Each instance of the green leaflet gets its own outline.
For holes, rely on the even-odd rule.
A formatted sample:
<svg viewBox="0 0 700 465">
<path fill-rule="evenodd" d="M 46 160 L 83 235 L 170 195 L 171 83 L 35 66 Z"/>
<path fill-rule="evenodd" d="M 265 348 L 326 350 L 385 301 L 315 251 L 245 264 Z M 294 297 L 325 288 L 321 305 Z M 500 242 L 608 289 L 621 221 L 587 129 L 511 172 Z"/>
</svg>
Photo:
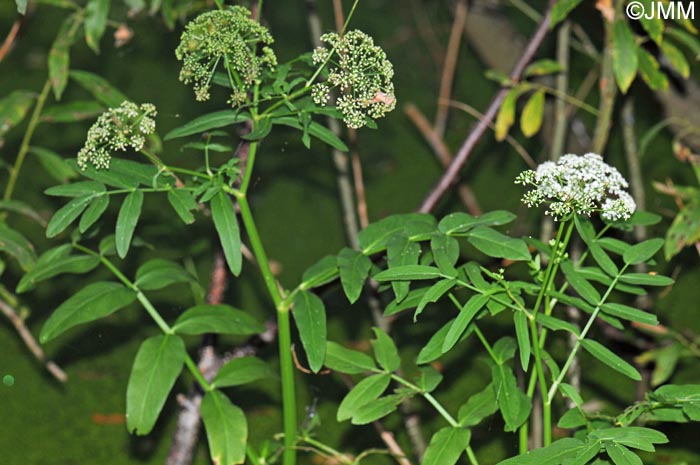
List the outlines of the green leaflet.
<svg viewBox="0 0 700 465">
<path fill-rule="evenodd" d="M 460 250 L 458 241 L 456 239 L 445 234 L 434 234 L 430 242 L 431 248 L 435 262 L 439 270 L 446 275 L 454 277 L 458 274 L 455 265 L 459 257 Z"/>
<path fill-rule="evenodd" d="M 457 279 L 443 279 L 434 284 L 420 295 L 422 296 L 419 301 L 414 314 L 414 322 L 416 322 L 418 315 L 420 315 L 425 307 L 430 303 L 436 302 L 457 284 Z M 389 314 L 385 311 L 385 315 Z"/>
<path fill-rule="evenodd" d="M 444 340 L 442 348 L 442 353 L 448 352 L 460 340 L 462 335 L 469 325 L 469 324 L 489 300 L 489 296 L 482 294 L 478 294 L 471 297 L 463 307 L 457 317 L 452 324 Z"/>
<path fill-rule="evenodd" d="M 503 141 L 508 134 L 508 132 L 515 120 L 515 116 L 517 100 L 522 91 L 522 86 L 518 86 L 510 89 L 503 100 L 503 101 L 497 115 L 495 125 L 495 136 L 497 141 Z"/>
<path fill-rule="evenodd" d="M 311 370 L 316 373 L 322 368 L 325 357 L 326 351 L 326 318 L 325 307 L 322 300 L 318 296 L 311 292 L 307 291 L 301 291 L 296 296 L 294 300 L 293 315 Z"/>
<path fill-rule="evenodd" d="M 467 447 L 468 448 L 471 436 L 470 430 L 464 428 L 454 427 L 444 427 L 433 435 L 423 458 L 422 465 L 454 465 Z"/>
<path fill-rule="evenodd" d="M 523 75 L 528 77 L 533 76 L 540 76 L 550 74 L 558 73 L 563 71 L 563 67 L 559 62 L 549 59 L 540 59 L 528 65 Z"/>
<path fill-rule="evenodd" d="M 65 183 L 69 180 L 77 177 L 77 171 L 67 163 L 65 159 L 64 159 L 54 151 L 41 147 L 35 147 L 33 146 L 29 148 L 29 152 L 36 156 L 38 160 L 46 172 L 48 174 L 57 181 L 61 183 Z M 0 130 L 0 139 L 3 133 Z"/>
<path fill-rule="evenodd" d="M 416 360 L 416 364 L 422 364 L 429 363 L 437 359 L 443 355 L 442 349 L 445 339 L 455 320 L 453 319 L 442 326 L 438 331 L 434 333 L 424 347 L 420 351 Z M 469 328 L 466 333 L 469 334 Z"/>
<path fill-rule="evenodd" d="M 650 452 L 655 452 L 654 444 L 663 444 L 669 441 L 665 434 L 659 431 L 647 427 L 629 426 L 622 428 L 618 427 L 614 428 L 606 428 L 595 430 L 589 433 L 589 438 L 597 440 L 601 442 L 606 441 L 610 441 L 630 447 Z"/>
<path fill-rule="evenodd" d="M 380 282 L 385 281 L 403 280 L 404 281 L 433 279 L 442 277 L 447 278 L 451 278 L 451 276 L 445 275 L 436 267 L 421 265 L 406 265 L 404 266 L 400 266 L 383 271 L 374 276 L 374 279 Z"/>
<path fill-rule="evenodd" d="M 88 119 L 93 119 L 105 111 L 104 106 L 98 102 L 91 100 L 85 101 L 76 101 L 53 105 L 46 108 L 42 111 L 41 122 L 52 123 L 68 123 L 80 121 Z"/>
<path fill-rule="evenodd" d="M 361 231 L 358 236 L 358 241 L 363 254 L 369 255 L 380 252 L 386 248 L 389 241 L 394 234 L 404 231 L 404 228 L 413 223 L 420 223 L 424 224 L 429 228 L 435 229 L 436 219 L 430 215 L 414 213 L 407 214 L 393 215 L 371 224 Z"/>
<path fill-rule="evenodd" d="M 613 316 L 627 320 L 655 326 L 659 324 L 656 316 L 646 312 L 623 304 L 615 303 L 606 303 L 601 306 L 602 311 Z"/>
<path fill-rule="evenodd" d="M 690 67 L 683 53 L 676 47 L 668 41 L 663 41 L 661 45 L 661 49 L 664 55 L 668 60 L 673 68 L 675 68 L 686 80 L 690 75 Z"/>
<path fill-rule="evenodd" d="M 577 270 L 575 270 L 571 261 L 568 260 L 561 263 L 561 268 L 569 283 L 580 296 L 593 306 L 597 305 L 601 300 L 601 294 L 584 278 L 581 275 Z"/>
<path fill-rule="evenodd" d="M 537 323 L 551 330 L 557 331 L 558 330 L 563 330 L 579 336 L 580 332 L 579 329 L 574 325 L 564 320 L 544 314 L 545 313 L 538 313 L 536 319 Z"/>
<path fill-rule="evenodd" d="M 618 268 L 613 261 L 601 247 L 594 243 L 589 244 L 589 249 L 594 259 L 605 273 L 614 278 L 619 272 Z"/>
<path fill-rule="evenodd" d="M 32 220 L 41 226 L 46 228 L 46 222 L 40 214 L 36 210 L 26 203 L 21 201 L 15 200 L 10 200 L 6 201 L 0 200 L 0 210 L 3 210 L 20 214 Z"/>
<path fill-rule="evenodd" d="M 525 242 L 520 239 L 512 238 L 488 227 L 480 226 L 468 232 L 468 240 L 473 246 L 486 255 L 497 258 L 501 258 L 518 261 L 519 260 L 530 260 L 531 256 L 529 251 Z"/>
<path fill-rule="evenodd" d="M 664 21 L 658 16 L 650 17 L 652 16 L 644 15 L 639 18 L 639 22 L 652 40 L 658 45 L 661 45 L 663 37 L 664 27 Z M 640 0 L 644 7 L 645 11 L 652 11 L 652 0 Z"/>
<path fill-rule="evenodd" d="M 497 226 L 507 224 L 513 221 L 516 217 L 513 213 L 501 210 L 495 210 L 476 217 L 463 212 L 458 212 L 452 213 L 444 217 L 438 224 L 438 230 L 443 233 L 449 235 L 460 235 L 478 226 Z"/>
<path fill-rule="evenodd" d="M 577 439 L 571 438 L 564 438 L 554 442 L 550 445 L 546 447 L 532 450 L 524 454 L 509 458 L 498 463 L 497 465 L 560 465 L 567 459 L 573 458 L 585 447 L 583 442 Z"/>
<path fill-rule="evenodd" d="M 417 307 L 427 292 L 431 288 L 424 287 L 410 290 L 407 296 L 400 302 L 395 299 L 387 305 L 384 312 L 384 316 L 390 316 L 411 308 Z"/>
<path fill-rule="evenodd" d="M 77 30 L 77 22 L 80 21 L 79 16 L 72 15 L 64 20 L 55 39 L 49 52 L 48 61 L 49 80 L 53 89 L 56 100 L 59 101 L 67 84 L 70 58 L 69 53 L 70 48 L 74 41 Z"/>
<path fill-rule="evenodd" d="M 302 277 L 301 289 L 307 289 L 321 286 L 334 280 L 338 277 L 339 271 L 336 256 L 328 255 L 319 260 L 305 271 Z"/>
<path fill-rule="evenodd" d="M 397 347 L 393 341 L 384 331 L 376 327 L 373 329 L 376 339 L 371 341 L 375 354 L 375 356 L 380 366 L 390 373 L 400 368 L 401 361 Z"/>
<path fill-rule="evenodd" d="M 326 347 L 325 365 L 332 370 L 348 374 L 359 374 L 368 371 L 376 370 L 376 365 L 371 357 L 364 353 L 346 348 L 335 342 L 328 341 Z"/>
<path fill-rule="evenodd" d="M 335 135 L 334 133 L 324 126 L 316 122 L 311 121 L 308 126 L 308 134 L 312 135 L 328 145 L 340 151 L 345 152 L 349 150 L 346 144 Z M 302 130 L 303 126 L 299 122 L 297 118 L 291 117 L 275 117 L 273 123 L 276 124 L 280 124 Z M 310 143 L 305 143 L 306 148 L 310 148 Z"/>
<path fill-rule="evenodd" d="M 11 129 L 21 123 L 26 116 L 35 100 L 36 94 L 33 92 L 22 90 L 15 90 L 0 100 L 0 142 L 5 134 Z"/>
<path fill-rule="evenodd" d="M 563 415 L 561 417 L 557 423 L 557 427 L 568 429 L 575 429 L 586 425 L 586 418 L 582 414 L 580 408 L 572 408 Z"/>
<path fill-rule="evenodd" d="M 265 362 L 255 357 L 249 356 L 246 357 L 234 358 L 222 366 L 219 370 L 211 384 L 213 388 L 217 388 L 237 386 L 253 382 L 261 379 L 274 377 L 274 373 Z"/>
<path fill-rule="evenodd" d="M 421 250 L 419 243 L 409 241 L 407 237 L 397 234 L 388 242 L 387 249 L 388 268 L 393 268 L 408 265 L 417 265 Z M 410 283 L 405 281 L 394 281 L 392 284 L 397 302 L 403 300 L 409 292 Z"/>
<path fill-rule="evenodd" d="M 189 281 L 194 278 L 178 264 L 169 260 L 157 259 L 153 259 L 140 266 L 136 274 L 135 285 L 142 290 L 157 290 L 176 283 Z"/>
<path fill-rule="evenodd" d="M 222 110 L 198 117 L 183 125 L 168 132 L 164 138 L 165 141 L 200 133 L 214 129 L 221 128 L 241 123 L 251 119 L 248 113 L 231 110 Z"/>
<path fill-rule="evenodd" d="M 119 283 L 113 282 L 98 282 L 89 285 L 74 294 L 57 308 L 51 315 L 42 328 L 40 336 L 40 342 L 45 343 L 71 328 L 77 325 L 95 320 L 108 315 L 128 305 L 136 299 L 136 293 L 132 290 Z"/>
<path fill-rule="evenodd" d="M 182 221 L 186 224 L 192 224 L 195 220 L 192 210 L 196 210 L 198 207 L 197 203 L 189 190 L 181 189 L 174 189 L 169 191 L 168 190 L 167 198 L 170 204 Z"/>
<path fill-rule="evenodd" d="M 0 222 L 0 250 L 16 258 L 23 270 L 29 270 L 34 264 L 36 258 L 32 244 L 19 232 L 7 226 L 4 222 Z"/>
<path fill-rule="evenodd" d="M 585 339 L 580 341 L 583 348 L 597 359 L 620 373 L 636 381 L 641 381 L 641 374 L 634 367 L 610 350 L 598 342 L 593 340 Z"/>
<path fill-rule="evenodd" d="M 192 307 L 185 311 L 176 321 L 172 329 L 177 333 L 181 334 L 196 335 L 208 333 L 243 335 L 249 335 L 261 333 L 265 331 L 265 327 L 248 314 L 231 306 L 221 304 L 217 305 L 213 305 L 206 304 Z"/>
<path fill-rule="evenodd" d="M 369 258 L 358 251 L 348 248 L 344 248 L 339 253 L 337 259 L 341 282 L 343 289 L 350 303 L 356 302 L 360 295 L 366 279 L 369 273 L 372 264 Z"/>
<path fill-rule="evenodd" d="M 210 202 L 213 221 L 223 249 L 228 266 L 232 273 L 236 276 L 240 274 L 242 266 L 242 260 L 240 231 L 233 204 L 229 196 L 221 190 Z"/>
<path fill-rule="evenodd" d="M 84 24 L 86 44 L 96 53 L 99 53 L 99 43 L 105 31 L 106 25 L 111 3 L 111 0 L 89 0 L 86 6 L 86 15 Z"/>
<path fill-rule="evenodd" d="M 669 82 L 664 72 L 660 70 L 660 66 L 656 58 L 643 48 L 639 47 L 637 49 L 637 54 L 639 66 L 639 73 L 643 79 L 652 90 L 667 90 L 669 86 Z"/>
<path fill-rule="evenodd" d="M 498 410 L 498 406 L 493 386 L 490 383 L 485 389 L 469 397 L 468 401 L 460 407 L 458 414 L 459 425 L 467 427 L 478 425 L 484 419 L 492 415 Z"/>
<path fill-rule="evenodd" d="M 174 384 L 182 369 L 186 355 L 185 345 L 180 337 L 172 335 L 161 335 L 146 339 L 142 344 L 136 356 L 127 387 L 126 408 L 127 429 L 131 432 L 140 435 L 148 434 L 153 428 L 157 419 Z"/>
<path fill-rule="evenodd" d="M 229 465 L 240 464 L 244 462 L 248 432 L 246 417 L 242 410 L 231 402 L 228 397 L 218 390 L 214 390 L 205 394 L 201 406 L 201 413 L 207 436 L 210 454 L 213 463 L 221 465 Z"/>
<path fill-rule="evenodd" d="M 68 255 L 71 249 L 71 245 L 67 244 L 50 250 L 40 256 L 33 268 L 22 277 L 17 287 L 17 292 L 22 293 L 31 289 L 39 282 L 46 280 L 63 273 L 81 274 L 86 273 L 98 266 L 100 262 L 99 258 L 87 255 Z"/>
<path fill-rule="evenodd" d="M 54 237 L 64 231 L 84 211 L 92 200 L 92 196 L 76 197 L 58 210 L 52 217 L 47 226 L 46 232 L 46 236 L 50 238 Z"/>
<path fill-rule="evenodd" d="M 355 425 L 362 425 L 370 423 L 387 415 L 396 410 L 398 406 L 403 400 L 405 396 L 394 394 L 371 400 L 358 408 L 352 416 L 351 423 Z"/>
<path fill-rule="evenodd" d="M 623 259 L 626 264 L 633 265 L 645 262 L 652 258 L 664 245 L 664 240 L 660 238 L 655 238 L 642 242 L 631 247 L 624 252 Z"/>
<path fill-rule="evenodd" d="M 79 181 L 70 184 L 66 184 L 50 187 L 44 191 L 45 194 L 51 196 L 74 197 L 80 197 L 95 196 L 106 193 L 106 189 L 103 183 L 92 181 Z"/>
<path fill-rule="evenodd" d="M 544 110 L 545 94 L 543 90 L 538 90 L 528 100 L 521 114 L 520 124 L 522 132 L 528 139 L 538 133 L 542 125 Z"/>
<path fill-rule="evenodd" d="M 126 96 L 116 89 L 110 83 L 100 76 L 91 72 L 80 70 L 71 70 L 69 74 L 72 79 L 92 95 L 98 101 L 107 107 L 116 107 L 125 101 L 129 100 Z"/>
<path fill-rule="evenodd" d="M 665 276 L 652 273 L 627 273 L 618 278 L 622 282 L 631 284 L 653 286 L 671 286 L 675 281 L 671 278 Z"/>
<path fill-rule="evenodd" d="M 551 13 L 550 28 L 552 28 L 567 17 L 568 14 L 581 3 L 582 0 L 558 0 L 554 5 Z"/>
<path fill-rule="evenodd" d="M 386 373 L 382 373 L 369 376 L 358 383 L 345 397 L 338 408 L 337 415 L 337 421 L 343 421 L 352 418 L 359 409 L 366 404 L 379 397 L 388 387 L 392 377 Z"/>
<path fill-rule="evenodd" d="M 521 366 L 524 372 L 527 372 L 527 370 L 531 353 L 531 343 L 528 328 L 528 319 L 526 315 L 523 311 L 516 311 L 514 314 L 514 322 L 516 333 L 516 337 L 519 349 Z"/>
<path fill-rule="evenodd" d="M 685 247 L 692 245 L 700 240 L 700 201 L 687 204 L 680 210 L 667 231 L 665 241 L 664 253 L 666 260 L 669 260 L 681 251 Z"/>
<path fill-rule="evenodd" d="M 173 182 L 173 177 L 161 176 L 158 175 L 158 168 L 152 165 L 119 158 L 112 158 L 109 170 L 99 170 L 90 165 L 85 170 L 80 170 L 74 158 L 66 161 L 68 165 L 76 170 L 79 170 L 82 176 L 102 183 L 122 189 L 135 189 L 140 185 L 151 188 L 155 186 L 159 187 L 172 186 Z"/>
<path fill-rule="evenodd" d="M 638 61 L 636 51 L 637 45 L 632 32 L 624 19 L 622 18 L 616 20 L 613 29 L 613 71 L 619 87 L 622 93 L 626 93 L 633 81 L 637 73 L 638 67 Z"/>
<path fill-rule="evenodd" d="M 615 465 L 643 465 L 642 460 L 634 453 L 622 445 L 614 443 L 605 445 L 606 452 Z"/>
<path fill-rule="evenodd" d="M 135 190 L 127 195 L 120 209 L 117 220 L 115 231 L 115 241 L 117 253 L 121 259 L 125 258 L 128 252 L 135 229 L 141 214 L 144 196 L 142 190 Z"/>
<path fill-rule="evenodd" d="M 108 207 L 110 198 L 109 195 L 99 195 L 92 200 L 87 208 L 84 212 L 79 222 L 79 231 L 84 234 L 104 213 Z"/>
<path fill-rule="evenodd" d="M 516 378 L 511 368 L 503 364 L 499 365 L 492 365 L 493 388 L 498 405 L 505 422 L 505 431 L 510 432 L 515 431 L 526 421 L 529 416 L 532 405 L 530 399 L 518 387 Z"/>
</svg>

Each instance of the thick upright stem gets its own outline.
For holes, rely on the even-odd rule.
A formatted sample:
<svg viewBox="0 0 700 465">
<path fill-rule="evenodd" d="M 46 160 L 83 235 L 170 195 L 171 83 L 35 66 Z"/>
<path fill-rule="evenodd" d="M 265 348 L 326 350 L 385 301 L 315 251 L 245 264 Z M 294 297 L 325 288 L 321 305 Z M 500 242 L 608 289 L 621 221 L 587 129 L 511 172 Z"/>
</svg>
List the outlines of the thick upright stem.
<svg viewBox="0 0 700 465">
<path fill-rule="evenodd" d="M 249 184 L 255 159 L 256 143 L 252 143 L 250 149 L 244 180 L 240 191 L 235 192 L 244 226 L 250 241 L 251 247 L 261 271 L 268 292 L 276 308 L 278 324 L 278 343 L 280 362 L 280 373 L 282 384 L 284 443 L 283 461 L 284 465 L 294 465 L 296 461 L 295 441 L 297 428 L 295 391 L 294 380 L 294 367 L 291 350 L 291 336 L 289 303 L 285 300 L 273 274 L 256 225 L 245 193 Z"/>
</svg>

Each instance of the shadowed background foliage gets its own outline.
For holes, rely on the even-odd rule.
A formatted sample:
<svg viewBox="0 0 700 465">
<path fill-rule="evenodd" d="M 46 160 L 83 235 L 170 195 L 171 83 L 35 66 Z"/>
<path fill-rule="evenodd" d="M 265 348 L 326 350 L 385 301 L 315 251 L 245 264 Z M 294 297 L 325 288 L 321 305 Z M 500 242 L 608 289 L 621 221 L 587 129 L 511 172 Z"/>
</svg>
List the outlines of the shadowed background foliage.
<svg viewBox="0 0 700 465">
<path fill-rule="evenodd" d="M 97 323 L 79 327 L 45 346 L 48 355 L 66 370 L 70 378 L 65 385 L 56 384 L 30 356 L 8 322 L 0 322 L 0 376 L 13 375 L 14 386 L 0 385 L 0 464 L 163 464 L 170 443 L 177 407 L 172 397 L 153 434 L 145 437 L 128 436 L 123 422 L 126 382 L 139 342 L 156 331 L 138 305 L 134 305 Z M 404 103 L 414 103 L 431 119 L 435 109 L 444 54 L 453 17 L 453 2 L 441 0 L 362 0 L 351 25 L 373 35 L 394 64 L 397 110 L 379 122 L 379 130 L 362 129 L 358 134 L 370 219 L 415 209 L 442 172 L 430 148 L 402 110 Z M 346 242 L 330 151 L 319 143 L 305 150 L 297 132 L 281 131 L 262 142 L 258 169 L 251 185 L 251 201 L 269 256 L 281 265 L 279 280 L 288 287 L 299 281 L 302 271 L 323 255 L 337 252 Z M 183 24 L 170 30 L 159 17 L 140 15 L 127 21 L 135 37 L 117 49 L 111 42 L 110 26 L 97 56 L 80 40 L 71 51 L 71 68 L 96 71 L 136 102 L 152 102 L 158 107 L 158 131 L 161 135 L 199 114 L 221 108 L 215 102 L 195 103 L 190 90 L 178 81 L 179 64 L 173 55 Z M 130 255 L 121 268 L 132 274 L 157 245 L 159 255 L 178 260 L 191 257 L 202 282 L 206 285 L 217 241 L 210 220 L 184 227 L 162 203 L 164 199 L 148 199 L 137 233 L 147 244 Z M 462 177 L 472 188 L 482 210 L 507 209 L 520 214 L 513 231 L 537 235 L 539 214 L 527 211 L 518 201 L 522 190 L 512 182 L 526 164 L 509 145 L 497 143 L 489 133 L 472 155 Z M 37 5 L 28 17 L 12 51 L 0 65 L 0 98 L 16 88 L 39 92 L 46 77 L 46 55 L 65 12 L 47 5 Z M 317 437 L 351 453 L 382 445 L 371 426 L 355 427 L 335 421 L 335 409 L 346 388 L 332 376 L 297 375 L 301 408 L 313 408 L 322 421 Z M 660 267 L 678 280 L 673 288 L 658 295 L 653 308 L 665 325 L 700 333 L 697 256 L 688 251 Z M 469 43 L 465 37 L 460 53 L 452 98 L 482 110 L 498 87 L 484 76 L 486 69 L 498 65 L 500 44 Z M 265 1 L 264 15 L 276 40 L 275 49 L 281 63 L 312 48 L 303 0 Z M 255 445 L 281 430 L 279 384 L 274 380 L 229 391 L 249 417 L 251 442 Z M 466 396 L 482 388 L 490 369 L 479 361 L 473 340 L 444 360 L 446 379 L 438 396 L 445 405 L 457 408 Z M 651 182 L 670 178 L 679 184 L 691 184 L 691 172 L 672 156 L 668 133 L 655 139 L 642 162 L 650 210 L 672 216 L 673 201 L 652 191 Z M 326 291 L 330 339 L 350 344 L 370 338 L 371 316 L 364 303 L 348 306 L 338 287 Z M 585 398 L 598 398 L 603 408 L 615 409 L 635 401 L 635 386 L 600 365 L 582 360 L 589 381 L 584 385 Z M 26 323 L 35 335 L 56 306 L 84 284 L 70 274 L 46 283 L 22 298 L 31 312 Z M 34 157 L 28 157 L 14 197 L 32 205 L 48 218 L 62 204 L 41 192 L 56 183 Z M 229 283 L 225 301 L 264 319 L 273 315 L 261 280 L 252 271 Z M 92 121 L 73 124 L 41 124 L 31 144 L 51 148 L 68 159 L 75 156 Z M 434 311 L 417 326 L 404 317 L 396 323 L 395 336 L 405 360 L 410 360 L 448 317 Z M 485 465 L 501 460 L 514 452 L 514 441 L 500 434 L 500 418 L 491 426 L 476 431 L 472 444 Z M 671 446 L 660 448 L 657 463 L 699 463 L 700 449 L 691 428 L 670 428 Z M 659 121 L 661 108 L 650 92 L 640 85 L 634 88 L 639 135 Z M 170 287 L 153 298 L 166 316 L 174 317 L 189 304 L 189 289 Z M 0 185 L 5 186 L 7 167 L 15 159 L 24 126 L 9 132 L 0 146 Z M 446 143 L 456 150 L 474 119 L 453 108 L 446 131 Z M 528 37 L 534 25 L 506 1 L 497 12 L 512 25 L 512 33 Z M 199 152 L 182 150 L 178 141 L 164 144 L 163 159 L 198 165 Z M 600 14 L 586 5 L 575 17 L 599 46 Z M 625 171 L 621 133 L 615 129 L 605 157 Z M 682 363 L 672 379 L 678 383 L 700 383 L 698 365 Z M 14 1 L 0 3 L 0 35 L 9 30 L 16 17 Z M 540 138 L 524 139 L 516 129 L 514 135 L 537 161 L 544 158 L 545 146 Z M 580 82 L 593 63 L 585 57 L 576 57 L 571 72 L 572 83 Z M 22 228 L 41 252 L 52 244 L 37 227 Z M 331 1 L 320 0 L 318 7 L 326 31 L 333 27 Z M 19 274 L 10 261 L 1 282 L 13 290 Z M 465 209 L 455 195 L 441 205 L 438 214 Z M 77 86 L 70 83 L 63 97 L 67 101 L 89 97 Z M 426 407 L 425 426 L 431 433 L 441 425 Z M 115 0 L 111 17 L 126 19 L 126 7 Z M 209 463 L 205 444 L 200 445 L 195 464 Z M 396 414 L 385 422 L 391 430 L 404 430 Z M 187 392 L 191 380 L 183 376 L 174 391 Z M 547 40 L 539 56 L 553 55 L 553 40 Z M 263 359 L 276 359 L 272 346 L 259 354 Z M 301 463 L 326 463 L 309 455 L 301 455 Z M 667 217 L 655 232 L 662 236 L 671 221 Z M 365 463 L 391 463 L 387 458 L 374 457 Z M 476 51 L 494 49 L 490 60 Z M 111 205 L 108 218 L 116 218 L 117 205 Z M 241 341 L 224 338 L 221 347 Z M 238 144 L 238 135 L 231 130 L 231 144 Z M 408 444 L 404 432 L 397 435 L 401 444 Z M 404 368 L 409 374 L 416 367 L 408 364 Z M 620 344 L 621 354 L 632 349 Z M 193 351 L 198 339 L 190 339 Z"/>
</svg>

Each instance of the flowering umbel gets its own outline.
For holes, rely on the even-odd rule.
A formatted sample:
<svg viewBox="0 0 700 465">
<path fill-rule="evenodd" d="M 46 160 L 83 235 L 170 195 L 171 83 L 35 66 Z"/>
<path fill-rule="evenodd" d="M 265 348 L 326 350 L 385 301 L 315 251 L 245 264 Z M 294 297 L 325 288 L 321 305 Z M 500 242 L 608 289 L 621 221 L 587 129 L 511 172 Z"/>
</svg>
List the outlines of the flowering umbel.
<svg viewBox="0 0 700 465">
<path fill-rule="evenodd" d="M 206 12 L 188 23 L 181 37 L 181 41 L 175 52 L 177 59 L 184 62 L 178 79 L 186 84 L 193 83 L 196 99 L 204 102 L 210 98 L 209 90 L 212 78 L 219 65 L 223 65 L 232 88 L 232 92 L 229 102 L 234 107 L 243 104 L 247 98 L 247 93 L 255 80 L 259 79 L 264 68 L 273 69 L 277 63 L 275 53 L 268 47 L 263 45 L 260 56 L 257 49 L 260 43 L 270 45 L 274 40 L 267 29 L 252 18 L 249 10 L 241 6 L 234 6 L 227 9 Z"/>
<path fill-rule="evenodd" d="M 312 55 L 314 64 L 330 62 L 328 81 L 315 84 L 312 90 L 312 98 L 317 104 L 324 105 L 328 102 L 331 88 L 338 87 L 341 93 L 336 102 L 337 108 L 343 115 L 345 123 L 352 128 L 360 128 L 366 124 L 365 119 L 369 117 L 374 119 L 382 117 L 395 108 L 396 102 L 392 80 L 394 73 L 392 64 L 388 60 L 385 53 L 380 47 L 375 45 L 372 38 L 359 30 L 352 30 L 341 37 L 336 33 L 323 34 L 321 41 L 329 45 L 330 49 L 323 47 L 317 48 Z"/>
<path fill-rule="evenodd" d="M 617 169 L 605 163 L 599 154 L 589 153 L 582 156 L 571 154 L 564 155 L 556 162 L 546 162 L 538 166 L 536 170 L 528 170 L 521 173 L 515 183 L 532 186 L 535 188 L 524 195 L 522 201 L 530 207 L 546 203 L 549 209 L 545 212 L 560 220 L 573 213 L 590 216 L 594 212 L 599 212 L 604 219 L 611 221 L 628 220 L 637 207 L 634 200 L 626 190 L 628 183 Z"/>
<path fill-rule="evenodd" d="M 138 106 L 134 103 L 125 100 L 119 107 L 110 109 L 100 115 L 88 132 L 85 145 L 79 152 L 77 156 L 77 163 L 82 170 L 86 169 L 89 163 L 98 169 L 105 169 L 109 168 L 112 153 L 116 151 L 125 151 L 129 147 L 136 151 L 140 151 L 143 147 L 147 136 L 155 132 L 155 126 L 156 108 L 153 104 L 145 103 Z"/>
</svg>

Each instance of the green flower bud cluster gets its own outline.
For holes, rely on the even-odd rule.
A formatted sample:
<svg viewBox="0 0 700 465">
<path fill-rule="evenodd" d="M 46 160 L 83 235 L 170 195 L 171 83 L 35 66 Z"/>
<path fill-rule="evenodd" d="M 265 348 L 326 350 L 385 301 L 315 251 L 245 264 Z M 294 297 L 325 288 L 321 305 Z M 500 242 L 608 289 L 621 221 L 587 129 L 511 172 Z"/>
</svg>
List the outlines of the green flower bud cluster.
<svg viewBox="0 0 700 465">
<path fill-rule="evenodd" d="M 627 191 L 628 183 L 617 169 L 605 163 L 599 154 L 589 153 L 582 156 L 571 154 L 563 155 L 556 163 L 550 161 L 539 165 L 537 169 L 524 171 L 516 178 L 516 184 L 529 185 L 535 188 L 525 194 L 522 201 L 530 207 L 545 203 L 549 206 L 546 212 L 557 219 L 561 219 L 573 213 L 590 216 L 594 211 L 600 212 L 603 218 L 610 221 L 627 220 L 637 208 L 633 199 Z"/>
<path fill-rule="evenodd" d="M 188 23 L 181 37 L 181 41 L 175 52 L 178 60 L 184 62 L 178 79 L 186 84 L 192 83 L 197 101 L 208 101 L 211 80 L 219 64 L 223 64 L 233 88 L 229 103 L 234 107 L 245 103 L 248 92 L 255 80 L 259 79 L 265 67 L 271 70 L 277 65 L 276 55 L 269 47 L 263 45 L 260 56 L 257 50 L 259 43 L 268 44 L 273 43 L 273 38 L 267 29 L 252 18 L 249 10 L 241 6 L 234 6 L 228 9 L 206 12 Z"/>
<path fill-rule="evenodd" d="M 339 87 L 340 95 L 335 103 L 342 114 L 345 122 L 350 128 L 359 128 L 365 125 L 367 117 L 374 119 L 382 117 L 395 108 L 396 102 L 392 80 L 394 73 L 392 64 L 388 60 L 385 53 L 380 47 L 375 45 L 372 38 L 359 30 L 352 30 L 341 37 L 336 33 L 324 34 L 320 40 L 331 47 L 318 47 L 313 54 L 313 64 L 330 63 L 328 81 L 315 84 L 312 89 L 312 98 L 318 105 L 325 105 L 329 102 L 331 88 Z"/>
<path fill-rule="evenodd" d="M 86 169 L 89 163 L 97 169 L 108 169 L 109 167 L 112 153 L 116 151 L 126 151 L 129 146 L 135 151 L 139 151 L 143 148 L 147 136 L 155 132 L 155 118 L 157 114 L 156 108 L 153 104 L 147 103 L 138 106 L 134 103 L 125 101 L 119 107 L 110 109 L 102 114 L 88 131 L 86 143 L 77 156 L 77 163 L 82 170 Z"/>
</svg>

